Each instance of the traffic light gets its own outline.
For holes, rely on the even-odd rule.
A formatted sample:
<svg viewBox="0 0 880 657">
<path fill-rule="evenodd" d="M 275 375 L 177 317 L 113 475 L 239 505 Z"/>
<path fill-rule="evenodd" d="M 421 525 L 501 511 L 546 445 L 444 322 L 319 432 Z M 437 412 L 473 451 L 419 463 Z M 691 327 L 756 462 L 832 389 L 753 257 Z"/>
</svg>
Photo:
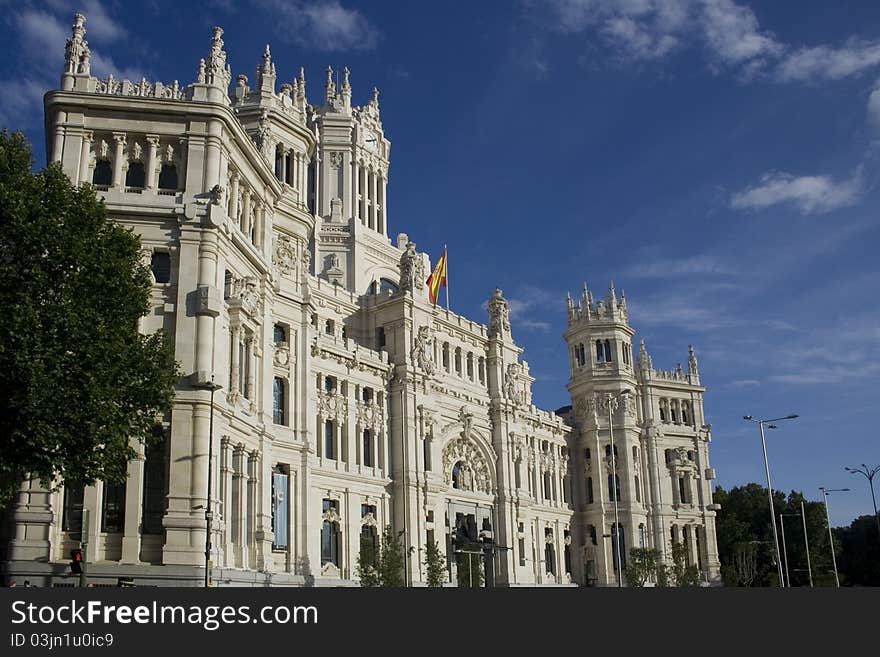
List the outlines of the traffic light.
<svg viewBox="0 0 880 657">
<path fill-rule="evenodd" d="M 72 549 L 70 552 L 71 559 L 70 564 L 71 573 L 76 574 L 82 574 L 82 553 L 81 549 Z"/>
</svg>

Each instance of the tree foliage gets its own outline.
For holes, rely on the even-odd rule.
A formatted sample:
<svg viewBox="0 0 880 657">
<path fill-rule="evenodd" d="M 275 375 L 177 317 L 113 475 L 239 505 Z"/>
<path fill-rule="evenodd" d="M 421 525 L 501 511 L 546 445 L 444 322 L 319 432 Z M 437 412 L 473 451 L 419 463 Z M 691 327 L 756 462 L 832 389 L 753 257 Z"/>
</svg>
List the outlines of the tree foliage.
<svg viewBox="0 0 880 657">
<path fill-rule="evenodd" d="M 403 532 L 394 533 L 390 525 L 384 528 L 378 548 L 374 550 L 371 542 L 366 550 L 363 539 L 361 545 L 361 551 L 357 559 L 356 572 L 362 587 L 376 587 L 399 588 L 406 586 L 405 579 L 405 560 L 407 551 L 404 547 L 402 538 Z M 410 552 L 414 549 L 409 547 Z"/>
<path fill-rule="evenodd" d="M 113 482 L 125 481 L 127 461 L 135 455 L 129 441 L 154 441 L 156 419 L 170 410 L 178 372 L 169 340 L 164 334 L 140 335 L 137 330 L 138 320 L 149 311 L 151 280 L 148 268 L 140 260 L 140 241 L 134 233 L 107 219 L 105 207 L 88 184 L 76 189 L 57 164 L 33 174 L 30 149 L 22 134 L 0 133 L 0 308 L 0 495 L 0 509 L 7 504 L 27 475 L 50 482 L 59 477 L 90 483 L 97 479 Z"/>
<path fill-rule="evenodd" d="M 674 542 L 672 545 L 672 554 L 671 581 L 675 587 L 691 587 L 700 585 L 700 574 L 696 564 L 689 563 L 688 550 L 687 545 L 683 542 Z"/>
<path fill-rule="evenodd" d="M 659 550 L 646 548 L 632 548 L 629 553 L 629 558 L 625 571 L 627 585 L 634 587 L 643 587 L 651 578 L 656 578 L 658 565 L 660 563 L 661 557 Z"/>
<path fill-rule="evenodd" d="M 876 516 L 871 515 L 863 515 L 853 520 L 849 527 L 834 528 L 835 539 L 840 543 L 840 551 L 838 561 L 842 585 L 867 586 L 880 586 L 880 535 L 878 531 Z"/>
<path fill-rule="evenodd" d="M 776 563 L 776 551 L 770 518 L 767 488 L 753 482 L 727 491 L 717 486 L 712 499 L 722 506 L 715 521 L 723 582 L 728 586 L 778 586 L 778 569 Z M 806 500 L 801 492 L 791 491 L 788 496 L 777 490 L 773 496 L 779 540 L 782 541 L 782 528 L 779 524 L 779 513 L 784 514 L 785 548 L 788 558 L 788 571 L 792 586 L 809 586 L 809 579 L 801 507 L 803 501 L 805 513 L 814 586 L 834 586 L 834 580 L 825 509 L 822 502 Z M 840 556 L 839 543 L 835 549 Z"/>
<path fill-rule="evenodd" d="M 441 551 L 437 542 L 432 540 L 426 543 L 425 561 L 426 571 L 426 582 L 428 587 L 442 587 L 447 579 L 446 567 L 447 568 L 445 555 Z"/>
</svg>

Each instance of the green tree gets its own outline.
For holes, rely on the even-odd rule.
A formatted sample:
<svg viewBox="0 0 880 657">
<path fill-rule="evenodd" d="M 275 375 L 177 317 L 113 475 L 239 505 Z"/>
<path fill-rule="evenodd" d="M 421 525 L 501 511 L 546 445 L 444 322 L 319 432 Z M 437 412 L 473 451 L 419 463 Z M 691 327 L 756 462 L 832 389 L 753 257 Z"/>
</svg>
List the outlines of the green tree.
<svg viewBox="0 0 880 657">
<path fill-rule="evenodd" d="M 447 566 L 445 557 L 441 551 L 436 541 L 428 541 L 426 544 L 425 561 L 426 571 L 426 582 L 428 587 L 442 587 L 447 579 L 447 575 L 446 570 Z"/>
<path fill-rule="evenodd" d="M 628 585 L 634 587 L 642 587 L 652 578 L 657 578 L 657 571 L 660 560 L 660 553 L 658 550 L 646 548 L 632 548 L 629 553 L 629 557 L 625 572 Z"/>
<path fill-rule="evenodd" d="M 863 515 L 853 520 L 850 526 L 833 529 L 836 541 L 840 544 L 838 563 L 842 585 L 865 586 L 880 586 L 880 540 L 875 517 L 871 515 Z"/>
<path fill-rule="evenodd" d="M 355 573 L 362 587 L 376 587 L 380 585 L 379 574 L 377 568 L 377 548 L 374 542 L 374 536 L 369 537 L 362 535 L 360 541 L 360 549 L 357 557 Z"/>
<path fill-rule="evenodd" d="M 689 559 L 687 545 L 683 542 L 674 542 L 672 545 L 672 556 L 673 562 L 671 570 L 672 581 L 676 587 L 688 587 L 700 585 L 700 574 L 696 565 L 688 563 Z"/>
<path fill-rule="evenodd" d="M 164 334 L 139 335 L 137 322 L 150 308 L 151 279 L 148 268 L 141 262 L 139 237 L 107 218 L 105 207 L 88 184 L 76 189 L 56 163 L 33 174 L 30 147 L 20 133 L 9 134 L 5 129 L 0 134 L 0 309 L 0 495 L 0 508 L 7 505 L 26 476 L 38 478 L 49 484 L 58 477 L 90 483 L 97 479 L 118 483 L 126 479 L 126 462 L 135 456 L 130 440 L 148 443 L 156 439 L 154 429 L 157 419 L 171 408 L 178 373 L 171 344 Z"/>
<path fill-rule="evenodd" d="M 717 486 L 712 500 L 722 506 L 716 518 L 716 529 L 722 576 L 726 586 L 778 586 L 778 576 L 773 531 L 770 519 L 767 489 L 759 484 L 752 483 L 727 490 Z M 824 506 L 821 502 L 807 501 L 801 492 L 791 491 L 788 496 L 776 490 L 773 497 L 780 543 L 782 539 L 782 528 L 779 524 L 779 514 L 783 514 L 786 550 L 788 557 L 788 571 L 792 586 L 809 586 L 809 578 L 801 510 L 801 502 L 805 512 L 813 581 L 815 586 L 833 586 L 834 582 Z"/>
</svg>

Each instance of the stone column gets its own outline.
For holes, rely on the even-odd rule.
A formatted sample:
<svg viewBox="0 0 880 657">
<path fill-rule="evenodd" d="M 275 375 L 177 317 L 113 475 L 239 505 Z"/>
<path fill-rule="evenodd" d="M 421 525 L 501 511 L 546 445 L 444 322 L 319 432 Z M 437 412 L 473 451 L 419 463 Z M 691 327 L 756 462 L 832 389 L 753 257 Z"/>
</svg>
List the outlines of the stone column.
<svg viewBox="0 0 880 657">
<path fill-rule="evenodd" d="M 370 178 L 370 195 L 371 199 L 370 210 L 369 227 L 373 229 L 377 229 L 377 210 L 378 200 L 377 189 L 378 173 L 372 172 Z"/>
<path fill-rule="evenodd" d="M 56 116 L 56 124 L 54 127 L 54 135 L 52 159 L 53 162 L 61 162 L 63 157 L 64 135 L 64 126 L 61 124 L 64 119 L 64 112 L 58 112 Z"/>
<path fill-rule="evenodd" d="M 133 441 L 137 456 L 128 463 L 126 487 L 124 529 L 122 540 L 121 562 L 127 564 L 135 564 L 140 562 L 140 548 L 141 538 L 140 529 L 142 520 L 144 481 L 145 447 L 139 442 Z"/>
<path fill-rule="evenodd" d="M 248 187 L 244 187 L 242 194 L 242 209 L 240 217 L 239 226 L 240 230 L 247 235 L 249 230 L 251 199 L 251 191 Z"/>
<path fill-rule="evenodd" d="M 146 173 L 145 188 L 151 191 L 155 191 L 157 186 L 156 168 L 157 160 L 157 154 L 159 143 L 159 136 L 147 134 L 145 139 L 148 143 L 148 149 L 146 161 Z"/>
<path fill-rule="evenodd" d="M 383 177 L 380 178 L 379 194 L 380 208 L 381 208 L 379 222 L 377 225 L 377 230 L 384 235 L 387 235 L 387 218 L 386 195 L 387 180 Z"/>
<path fill-rule="evenodd" d="M 112 188 L 117 189 L 122 188 L 124 184 L 123 173 L 123 165 L 125 153 L 126 139 L 125 133 L 118 133 L 114 132 L 113 137 L 115 141 L 115 149 L 113 167 Z"/>
<path fill-rule="evenodd" d="M 239 392 L 239 376 L 240 366 L 239 357 L 240 327 L 236 325 L 230 325 L 231 358 L 230 377 L 229 392 L 231 396 L 235 397 Z"/>
<path fill-rule="evenodd" d="M 251 403 L 256 404 L 255 383 L 256 357 L 255 358 L 254 340 L 253 335 L 246 340 L 246 357 L 248 360 L 248 375 L 246 383 L 246 397 Z"/>
<path fill-rule="evenodd" d="M 90 161 L 91 147 L 93 140 L 93 133 L 90 131 L 84 131 L 82 139 L 82 144 L 78 177 L 78 183 L 80 184 L 91 181 L 88 180 L 88 174 Z"/>
<path fill-rule="evenodd" d="M 206 144 L 206 161 L 203 192 L 208 192 L 216 185 L 220 183 L 221 138 L 222 132 L 221 122 L 217 120 L 210 120 L 207 127 Z"/>
<path fill-rule="evenodd" d="M 232 456 L 232 450 L 231 441 L 228 435 L 224 435 L 221 439 L 220 475 L 220 508 L 224 530 L 221 539 L 221 545 L 223 552 L 222 566 L 229 567 L 234 565 L 232 526 L 232 515 L 233 511 L 231 498 L 233 477 Z"/>
<path fill-rule="evenodd" d="M 14 534 L 9 544 L 8 557 L 9 561 L 49 561 L 51 557 L 50 550 L 50 535 L 53 525 L 53 512 L 51 504 L 51 494 L 48 487 L 38 480 L 29 478 L 23 482 L 12 510 Z"/>
<path fill-rule="evenodd" d="M 237 171 L 232 171 L 230 174 L 230 184 L 229 199 L 228 214 L 231 221 L 237 223 L 239 206 L 239 175 Z"/>
<path fill-rule="evenodd" d="M 260 508 L 259 501 L 259 488 L 260 484 L 259 469 L 259 453 L 256 449 L 248 452 L 248 554 L 248 567 L 256 569 L 261 568 L 260 557 L 261 550 L 258 544 L 261 532 L 260 531 L 259 512 Z"/>
<path fill-rule="evenodd" d="M 279 145 L 279 149 L 281 154 L 280 161 L 281 165 L 280 170 L 280 181 L 286 184 L 288 181 L 287 174 L 288 176 L 288 156 L 289 150 L 283 145 Z"/>
</svg>

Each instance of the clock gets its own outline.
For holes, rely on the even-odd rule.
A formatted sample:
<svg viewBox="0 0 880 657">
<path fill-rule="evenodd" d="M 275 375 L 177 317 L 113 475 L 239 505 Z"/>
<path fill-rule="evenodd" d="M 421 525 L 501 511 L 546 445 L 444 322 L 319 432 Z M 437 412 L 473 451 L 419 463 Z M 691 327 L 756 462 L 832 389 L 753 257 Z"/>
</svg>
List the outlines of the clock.
<svg viewBox="0 0 880 657">
<path fill-rule="evenodd" d="M 376 134 L 369 130 L 364 130 L 364 147 L 371 152 L 376 152 L 378 149 L 378 138 Z"/>
</svg>

